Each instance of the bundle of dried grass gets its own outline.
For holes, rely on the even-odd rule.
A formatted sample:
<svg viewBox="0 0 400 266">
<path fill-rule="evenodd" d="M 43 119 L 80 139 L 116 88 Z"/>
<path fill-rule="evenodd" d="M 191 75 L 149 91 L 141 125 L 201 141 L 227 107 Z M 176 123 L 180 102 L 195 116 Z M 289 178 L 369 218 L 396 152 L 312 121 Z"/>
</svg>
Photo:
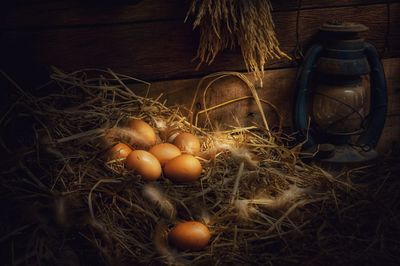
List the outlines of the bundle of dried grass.
<svg viewBox="0 0 400 266">
<path fill-rule="evenodd" d="M 68 73 L 56 70 L 47 86 L 53 93 L 37 96 L 27 93 L 17 86 L 20 98 L 0 120 L 2 131 L 14 130 L 13 124 L 26 122 L 26 118 L 30 118 L 33 126 L 25 126 L 25 139 L 16 146 L 12 146 L 12 138 L 3 139 L 0 143 L 8 155 L 6 160 L 2 161 L 0 185 L 1 208 L 9 215 L 4 216 L 0 242 L 6 264 L 47 265 L 152 265 L 223 264 L 244 265 L 302 263 L 315 265 L 334 261 L 338 264 L 362 264 L 384 255 L 389 264 L 399 253 L 394 243 L 397 231 L 385 232 L 383 225 L 391 225 L 394 229 L 398 228 L 398 213 L 393 211 L 400 206 L 398 198 L 389 197 L 400 187 L 396 174 L 400 169 L 385 166 L 382 173 L 362 168 L 332 176 L 318 167 L 302 163 L 296 150 L 280 145 L 278 137 L 271 137 L 265 126 L 248 128 L 237 127 L 219 133 L 197 127 L 190 123 L 180 107 L 168 107 L 156 100 L 136 95 L 127 85 L 139 80 L 110 71 L 91 69 Z M 127 171 L 119 161 L 104 161 L 105 148 L 102 140 L 107 131 L 126 117 L 142 118 L 160 132 L 165 131 L 165 125 L 172 125 L 177 131 L 191 131 L 202 140 L 201 162 L 204 167 L 200 181 L 188 184 L 178 184 L 163 178 L 150 185 L 134 173 Z M 170 227 L 183 220 L 197 220 L 207 225 L 212 233 L 211 243 L 205 250 L 192 252 L 178 251 L 168 244 L 167 235 Z M 366 219 L 369 212 L 379 211 L 383 215 L 376 215 L 374 220 Z M 358 256 L 349 257 L 349 250 Z M 357 217 L 363 217 L 362 221 L 354 222 Z M 372 178 L 365 173 L 377 173 Z M 213 75 L 211 81 L 220 75 Z M 376 208 L 377 204 L 385 208 Z"/>
<path fill-rule="evenodd" d="M 221 0 L 211 0 L 205 1 L 193 0 L 190 8 L 187 14 L 186 21 L 192 13 L 195 17 L 193 28 L 200 27 L 200 40 L 196 58 L 200 59 L 200 64 L 205 63 L 211 64 L 214 60 L 219 52 L 227 48 L 232 49 L 237 46 L 240 46 L 245 64 L 249 71 L 254 71 L 255 76 L 261 83 L 264 70 L 264 65 L 270 60 L 284 57 L 288 58 L 290 57 L 279 48 L 279 42 L 276 36 L 274 28 L 274 24 L 271 13 L 271 5 L 269 0 L 233 0 L 229 1 Z"/>
</svg>

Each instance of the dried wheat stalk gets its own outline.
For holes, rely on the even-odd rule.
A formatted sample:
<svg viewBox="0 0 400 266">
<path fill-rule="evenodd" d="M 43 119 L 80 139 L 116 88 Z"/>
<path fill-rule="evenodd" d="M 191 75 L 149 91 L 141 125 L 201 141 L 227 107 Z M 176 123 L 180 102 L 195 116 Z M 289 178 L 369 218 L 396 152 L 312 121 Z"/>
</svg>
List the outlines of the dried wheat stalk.
<svg viewBox="0 0 400 266">
<path fill-rule="evenodd" d="M 186 17 L 185 22 L 191 14 L 195 17 L 193 24 L 193 29 L 199 27 L 201 32 L 200 41 L 197 53 L 196 58 L 200 60 L 198 67 L 203 63 L 211 64 L 214 60 L 219 52 L 227 48 L 232 49 L 237 46 L 240 46 L 246 67 L 248 71 L 254 71 L 255 78 L 260 81 L 262 86 L 262 81 L 264 66 L 269 60 L 285 57 L 290 59 L 290 57 L 279 48 L 279 42 L 276 36 L 274 28 L 275 28 L 271 13 L 271 5 L 269 0 L 232 0 L 228 1 L 222 0 L 193 0 Z"/>
</svg>

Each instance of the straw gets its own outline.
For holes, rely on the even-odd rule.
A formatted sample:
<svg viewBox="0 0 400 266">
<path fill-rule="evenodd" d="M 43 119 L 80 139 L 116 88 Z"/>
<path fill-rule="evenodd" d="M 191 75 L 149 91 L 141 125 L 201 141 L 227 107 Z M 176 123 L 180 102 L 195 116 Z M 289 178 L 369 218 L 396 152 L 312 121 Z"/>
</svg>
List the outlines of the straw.
<svg viewBox="0 0 400 266">
<path fill-rule="evenodd" d="M 172 264 L 280 264 L 295 263 L 322 264 L 329 262 L 340 264 L 357 264 L 380 259 L 389 263 L 398 258 L 399 252 L 396 237 L 399 231 L 399 197 L 394 196 L 400 189 L 398 161 L 398 157 L 390 155 L 378 165 L 347 170 L 343 169 L 333 174 L 316 165 L 306 164 L 299 159 L 298 147 L 284 147 L 280 138 L 269 131 L 266 114 L 262 124 L 249 127 L 236 127 L 222 131 L 211 131 L 209 116 L 203 129 L 199 127 L 178 106 L 168 107 L 157 100 L 138 95 L 130 90 L 130 84 L 139 82 L 151 89 L 150 84 L 109 70 L 90 69 L 66 73 L 56 69 L 51 77 L 53 82 L 47 85 L 54 92 L 44 97 L 19 93 L 20 103 L 12 108 L 19 112 L 7 112 L 0 126 L 5 131 L 22 116 L 35 117 L 35 132 L 21 150 L 15 150 L 10 139 L 1 140 L 7 149 L 17 151 L 1 167 L 1 184 L 4 209 L 11 214 L 6 218 L 9 223 L 3 230 L 2 244 L 8 248 L 17 247 L 12 259 L 19 263 L 33 264 L 46 263 L 59 266 L 66 258 L 64 252 L 83 261 L 99 264 L 142 264 L 149 265 Z M 125 168 L 122 160 L 108 161 L 104 156 L 107 150 L 103 140 L 107 129 L 118 127 L 123 120 L 131 116 L 148 122 L 160 135 L 168 124 L 180 132 L 192 132 L 201 140 L 202 150 L 198 157 L 204 167 L 200 181 L 187 184 L 176 184 L 164 178 L 150 184 Z M 210 245 L 200 252 L 177 251 L 165 241 L 168 230 L 178 222 L 192 219 L 204 222 L 213 234 Z M 225 72 L 206 77 L 211 85 L 214 78 L 233 76 L 243 79 L 239 73 Z M 224 106 L 223 102 L 213 108 L 205 106 L 199 113 L 206 114 Z M 205 81 L 199 83 L 195 98 L 200 97 Z M 251 90 L 253 99 L 258 99 L 257 90 Z M 230 98 L 228 105 L 236 101 Z"/>
</svg>

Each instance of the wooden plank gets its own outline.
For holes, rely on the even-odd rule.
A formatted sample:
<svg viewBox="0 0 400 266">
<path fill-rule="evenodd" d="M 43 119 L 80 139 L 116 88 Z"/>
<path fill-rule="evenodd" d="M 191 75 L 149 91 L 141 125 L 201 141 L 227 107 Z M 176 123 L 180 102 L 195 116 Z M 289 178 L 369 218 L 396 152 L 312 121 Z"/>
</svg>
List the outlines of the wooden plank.
<svg viewBox="0 0 400 266">
<path fill-rule="evenodd" d="M 6 8 L 22 5 L 26 5 L 37 4 L 39 3 L 41 4 L 52 1 L 50 0 L 12 0 L 14 1 L 2 2 L 1 5 L 2 7 Z"/>
<path fill-rule="evenodd" d="M 319 8 L 352 6 L 358 6 L 374 4 L 383 3 L 387 3 L 387 1 L 363 0 L 342 0 L 336 1 L 322 0 L 302 0 L 300 8 L 301 10 L 308 9 L 312 9 Z M 288 0 L 284 1 L 278 0 L 271 0 L 272 6 L 275 11 L 279 11 L 296 10 L 298 9 L 299 0 Z M 399 2 L 399 0 L 392 0 L 391 3 Z"/>
<path fill-rule="evenodd" d="M 295 91 L 295 81 L 297 73 L 297 68 L 285 68 L 266 71 L 263 80 L 263 85 L 262 89 L 256 82 L 259 96 L 275 105 L 279 110 L 284 120 L 284 126 L 291 126 L 291 117 L 293 102 L 292 102 Z M 149 91 L 149 96 L 155 98 L 162 94 L 162 99 L 166 101 L 170 106 L 176 104 L 185 106 L 189 108 L 194 96 L 196 87 L 200 79 L 195 79 L 189 79 L 153 82 Z M 215 83 L 207 94 L 213 97 L 207 98 L 206 103 L 207 107 L 242 96 L 251 95 L 250 91 L 236 78 L 227 78 Z M 400 68 L 400 58 L 392 58 L 382 60 L 384 66 L 388 89 L 389 99 L 389 116 L 400 112 L 400 101 L 396 98 L 400 93 L 400 76 L 398 75 Z M 138 95 L 143 95 L 148 92 L 144 87 L 133 84 L 131 87 Z M 200 106 L 200 110 L 205 108 L 202 102 L 202 93 L 201 91 L 196 99 L 196 105 Z M 254 82 L 253 74 L 245 74 L 248 79 Z"/>
<path fill-rule="evenodd" d="M 204 95 L 204 89 L 210 80 L 207 79 L 195 98 L 195 92 L 199 79 L 191 79 L 167 81 L 156 82 L 152 83 L 149 93 L 149 97 L 158 97 L 162 94 L 162 100 L 166 101 L 167 105 L 180 105 L 189 110 L 194 97 L 195 99 L 195 107 L 193 111 L 196 113 L 200 111 L 240 97 L 252 95 L 249 89 L 237 78 L 232 77 L 219 80 L 212 85 Z M 296 68 L 286 68 L 266 71 L 263 81 L 264 86 L 261 89 L 258 82 L 257 91 L 260 98 L 271 103 L 279 109 L 279 113 L 282 118 L 283 127 L 290 127 L 291 107 L 293 104 L 293 95 L 297 70 Z M 225 106 L 209 112 L 211 119 L 232 126 L 237 125 L 236 120 L 243 126 L 263 123 L 256 105 L 252 99 L 245 99 Z M 264 104 L 265 111 L 268 115 L 268 119 L 273 127 L 278 126 L 279 121 L 277 115 L 276 110 L 268 104 Z M 136 94 L 144 95 L 148 92 L 143 86 L 132 84 L 131 87 Z M 245 74 L 250 81 L 254 82 L 254 76 L 251 74 Z M 199 121 L 204 121 L 205 113 L 199 116 Z"/>
<path fill-rule="evenodd" d="M 47 1 L 31 0 L 24 4 L 11 2 L 7 5 L 0 9 L 0 28 L 7 29 L 34 27 L 72 26 L 83 25 L 91 25 L 112 24 L 174 19 L 183 21 L 189 6 L 189 2 L 180 0 L 150 0 L 117 2 L 113 1 Z M 301 9 L 310 9 L 326 7 L 337 7 L 386 3 L 386 0 L 341 0 L 337 1 L 321 0 L 302 0 Z M 274 12 L 293 10 L 297 9 L 298 5 L 298 0 L 293 0 L 283 1 L 273 0 L 272 4 Z M 400 2 L 400 0 L 395 0 L 391 2 Z"/>
<path fill-rule="evenodd" d="M 179 0 L 155 0 L 132 1 L 132 3 L 116 3 L 110 0 L 97 2 L 89 1 L 57 1 L 40 3 L 28 5 L 22 5 L 10 6 L 0 11 L 0 13 L 3 17 L 1 28 L 11 28 L 42 27 L 65 26 L 90 25 L 97 25 L 147 21 L 151 20 L 182 19 L 187 9 L 187 4 Z"/>
<path fill-rule="evenodd" d="M 383 152 L 389 151 L 391 147 L 395 146 L 399 147 L 400 143 L 400 74 L 400 58 L 394 58 L 392 59 L 384 60 L 385 76 L 386 76 L 388 91 L 389 98 L 388 105 L 388 114 L 387 119 L 385 123 L 385 127 L 377 147 L 378 151 Z"/>
<path fill-rule="evenodd" d="M 223 70 L 245 70 L 241 55 L 239 50 L 227 51 L 218 56 L 215 62 L 210 66 L 203 66 L 196 72 L 197 62 L 190 61 L 196 53 L 198 37 L 198 32 L 193 32 L 189 24 L 184 24 L 180 21 L 171 21 L 126 25 L 38 30 L 13 30 L 3 31 L 0 46 L 1 67 L 20 80 L 26 77 L 30 82 L 39 76 L 47 77 L 48 73 L 46 68 L 51 64 L 68 71 L 86 67 L 112 68 L 113 70 L 150 81 L 155 80 L 201 76 L 207 73 Z M 363 23 L 371 29 L 365 37 L 379 49 L 383 51 L 386 31 L 386 4 L 368 6 L 315 9 L 303 11 L 300 28 L 300 42 L 304 48 L 309 45 L 320 25 L 327 20 L 338 18 L 349 21 Z M 296 43 L 295 29 L 296 25 L 296 11 L 275 13 L 275 20 L 277 31 L 283 50 L 291 54 L 295 47 Z M 394 56 L 400 53 L 400 29 L 396 26 L 400 24 L 400 19 L 398 15 L 391 20 L 390 44 L 392 51 L 386 56 Z M 270 63 L 267 68 L 294 66 L 294 62 L 286 60 L 278 60 Z M 400 4 L 392 4 L 392 14 L 400 13 Z"/>
<path fill-rule="evenodd" d="M 263 80 L 263 88 L 257 87 L 257 91 L 260 98 L 268 101 L 276 107 L 281 118 L 282 126 L 286 128 L 292 128 L 292 114 L 295 91 L 296 68 L 268 70 Z M 378 145 L 378 150 L 382 152 L 388 151 L 394 142 L 400 143 L 400 58 L 383 59 L 389 97 L 388 110 L 388 114 L 384 130 L 380 141 Z M 216 122 L 215 126 L 223 129 L 229 126 L 236 126 L 239 124 L 243 126 L 255 125 L 262 125 L 262 120 L 254 100 L 248 99 L 244 101 L 237 102 L 209 112 L 211 120 Z M 251 94 L 247 87 L 236 78 L 225 78 L 213 84 L 206 95 L 204 106 L 203 99 L 203 86 L 195 101 L 196 105 L 194 112 L 220 104 L 227 101 L 245 96 L 250 96 Z M 161 99 L 166 101 L 169 105 L 180 105 L 190 108 L 199 79 L 188 79 L 184 80 L 179 80 L 159 82 L 152 83 L 149 96 L 155 98 L 162 94 L 163 95 Z M 264 109 L 271 127 L 277 127 L 279 121 L 275 109 L 268 105 L 264 105 Z M 146 92 L 142 86 L 132 85 L 134 92 L 143 96 Z M 203 125 L 202 123 L 205 119 L 205 115 L 200 115 L 199 125 Z M 249 79 L 254 81 L 252 74 L 245 74 Z"/>
</svg>

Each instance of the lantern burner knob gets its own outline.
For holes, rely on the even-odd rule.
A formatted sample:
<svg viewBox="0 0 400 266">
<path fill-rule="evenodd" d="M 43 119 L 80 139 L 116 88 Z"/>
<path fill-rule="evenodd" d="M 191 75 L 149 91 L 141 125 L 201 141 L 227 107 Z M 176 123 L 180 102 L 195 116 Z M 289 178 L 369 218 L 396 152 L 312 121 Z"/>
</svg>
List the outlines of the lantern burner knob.
<svg viewBox="0 0 400 266">
<path fill-rule="evenodd" d="M 362 24 L 350 22 L 329 21 L 329 22 L 324 23 L 320 28 L 321 31 L 329 33 L 357 33 L 366 31 L 370 28 Z"/>
</svg>

